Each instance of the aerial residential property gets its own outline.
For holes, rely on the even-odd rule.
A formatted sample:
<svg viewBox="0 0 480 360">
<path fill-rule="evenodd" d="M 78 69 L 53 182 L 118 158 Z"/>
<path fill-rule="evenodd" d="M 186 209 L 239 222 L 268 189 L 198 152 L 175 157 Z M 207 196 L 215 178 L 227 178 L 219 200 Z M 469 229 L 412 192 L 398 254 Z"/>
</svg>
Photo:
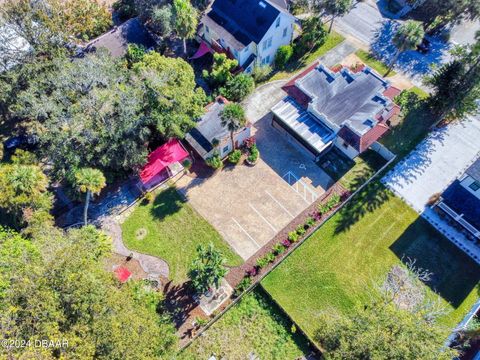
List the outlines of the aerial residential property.
<svg viewBox="0 0 480 360">
<path fill-rule="evenodd" d="M 0 0 L 0 339 L 0 359 L 163 360 L 311 360 L 331 359 L 374 360 L 480 360 L 480 5 L 477 1 L 436 0 L 312 0 Z"/>
<path fill-rule="evenodd" d="M 214 0 L 210 10 L 201 19 L 200 37 L 206 41 L 215 51 L 219 50 L 225 51 L 236 59 L 241 67 L 247 72 L 252 72 L 255 66 L 271 65 L 275 59 L 275 54 L 280 46 L 290 44 L 293 36 L 295 19 L 286 8 L 273 1 L 267 0 L 263 1 L 251 0 L 237 1 L 233 0 Z"/>
</svg>

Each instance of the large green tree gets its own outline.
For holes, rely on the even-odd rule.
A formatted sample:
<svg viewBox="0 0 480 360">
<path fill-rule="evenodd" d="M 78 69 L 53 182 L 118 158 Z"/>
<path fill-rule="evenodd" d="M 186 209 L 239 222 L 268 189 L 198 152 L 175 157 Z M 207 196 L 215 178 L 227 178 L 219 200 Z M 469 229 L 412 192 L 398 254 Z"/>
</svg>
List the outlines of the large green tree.
<svg viewBox="0 0 480 360">
<path fill-rule="evenodd" d="M 186 40 L 194 37 L 196 32 L 198 21 L 198 14 L 196 9 L 192 5 L 189 0 L 173 0 L 173 11 L 175 22 L 175 30 L 177 34 L 183 41 L 184 53 L 187 54 Z"/>
<path fill-rule="evenodd" d="M 331 18 L 328 32 L 330 33 L 332 29 L 334 21 L 337 17 L 346 15 L 351 10 L 352 6 L 352 0 L 319 0 L 321 1 L 316 1 L 315 6 L 318 12 L 324 15 L 330 16 Z"/>
<path fill-rule="evenodd" d="M 452 359 L 457 352 L 450 349 L 444 349 L 444 344 L 449 331 L 434 323 L 425 321 L 421 315 L 404 310 L 400 310 L 393 303 L 373 302 L 363 308 L 359 308 L 353 315 L 341 315 L 330 312 L 319 315 L 318 329 L 315 335 L 315 339 L 325 351 L 325 359 L 351 359 L 378 360 L 382 359 L 401 360 L 415 360 L 419 359 L 428 360 Z"/>
<path fill-rule="evenodd" d="M 197 256 L 192 263 L 190 267 L 189 274 L 193 286 L 198 293 L 202 294 L 210 290 L 214 286 L 218 288 L 222 279 L 226 275 L 227 271 L 225 266 L 226 260 L 222 253 L 214 248 L 213 244 L 209 244 L 208 246 L 199 245 L 197 248 Z"/>
<path fill-rule="evenodd" d="M 445 118 L 450 120 L 464 118 L 468 115 L 478 113 L 478 100 L 480 97 L 480 31 L 476 37 L 476 43 L 471 46 L 460 48 L 454 53 L 453 60 L 437 69 L 426 81 L 434 90 L 430 100 L 431 107 L 440 120 Z"/>
<path fill-rule="evenodd" d="M 45 74 L 40 76 L 18 95 L 18 102 L 16 108 L 16 116 L 31 124 L 28 128 L 39 135 L 42 153 L 53 166 L 54 176 L 61 178 L 75 169 L 86 167 L 97 168 L 107 173 L 120 173 L 142 165 L 146 159 L 147 151 L 145 145 L 150 134 L 148 127 L 149 121 L 145 114 L 145 87 L 141 79 L 129 73 L 122 63 L 112 58 L 107 52 L 99 51 L 84 58 L 73 61 L 69 59 L 55 59 L 51 69 Z"/>
<path fill-rule="evenodd" d="M 48 213 L 52 206 L 52 195 L 47 191 L 48 183 L 48 179 L 39 166 L 15 163 L 13 164 L 4 164 L 0 166 L 0 208 L 6 213 L 10 214 L 13 225 L 17 227 L 23 224 L 26 215 L 32 212 L 41 211 Z"/>
<path fill-rule="evenodd" d="M 0 357 L 16 359 L 23 358 L 50 359 L 58 358 L 81 359 L 143 359 L 166 358 L 176 341 L 173 327 L 162 306 L 162 296 L 142 283 L 131 281 L 120 286 L 111 273 L 104 271 L 104 260 L 110 253 L 110 241 L 90 225 L 67 233 L 52 227 L 38 228 L 30 241 L 13 232 L 0 229 L 0 333 L 3 339 L 9 340 L 20 339 L 27 341 L 44 340 L 59 340 L 68 342 L 68 346 L 45 348 L 33 347 L 0 347 Z"/>
<path fill-rule="evenodd" d="M 433 25 L 432 31 L 438 29 L 448 24 L 454 24 L 466 20 L 476 20 L 480 15 L 480 2 L 476 0 L 425 0 L 419 5 L 419 9 L 426 17 L 426 25 Z"/>
<path fill-rule="evenodd" d="M 388 69 L 384 76 L 386 76 L 390 73 L 402 52 L 415 49 L 422 41 L 425 34 L 422 23 L 413 20 L 409 20 L 399 26 L 394 35 L 392 41 L 396 48 L 396 52 L 392 58 L 388 67 Z"/>
<path fill-rule="evenodd" d="M 147 101 L 145 113 L 156 126 L 157 130 L 165 137 L 177 137 L 182 138 L 195 124 L 194 120 L 198 118 L 203 114 L 206 101 L 206 95 L 202 89 L 196 87 L 194 72 L 191 66 L 181 58 L 168 58 L 154 52 L 145 55 L 142 61 L 134 65 L 134 68 L 139 76 L 144 81 L 146 88 L 146 97 Z"/>
</svg>

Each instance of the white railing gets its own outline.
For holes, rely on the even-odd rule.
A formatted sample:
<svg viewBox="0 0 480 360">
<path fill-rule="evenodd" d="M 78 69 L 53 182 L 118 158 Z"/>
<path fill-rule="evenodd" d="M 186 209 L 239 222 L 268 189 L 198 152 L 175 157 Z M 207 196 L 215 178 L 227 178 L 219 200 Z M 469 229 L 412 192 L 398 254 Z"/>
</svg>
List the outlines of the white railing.
<svg viewBox="0 0 480 360">
<path fill-rule="evenodd" d="M 288 171 L 283 177 L 292 188 L 294 190 L 307 202 L 310 203 L 314 202 L 319 196 L 312 186 L 306 183 L 300 179 L 292 172 Z"/>
<path fill-rule="evenodd" d="M 477 229 L 467 221 L 460 215 L 443 202 L 441 200 L 437 205 L 438 207 L 444 211 L 471 233 L 476 237 L 480 239 L 480 231 Z"/>
</svg>

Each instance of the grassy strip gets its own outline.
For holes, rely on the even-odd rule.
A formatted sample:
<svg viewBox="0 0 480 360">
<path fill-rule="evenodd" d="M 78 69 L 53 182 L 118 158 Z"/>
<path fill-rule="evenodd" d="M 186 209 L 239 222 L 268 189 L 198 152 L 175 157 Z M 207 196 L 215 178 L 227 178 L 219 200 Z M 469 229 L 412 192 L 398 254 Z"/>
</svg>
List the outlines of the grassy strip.
<svg viewBox="0 0 480 360">
<path fill-rule="evenodd" d="M 148 204 L 140 203 L 122 225 L 123 238 L 127 248 L 164 259 L 168 263 L 170 271 L 170 277 L 176 284 L 186 280 L 188 268 L 196 254 L 197 245 L 212 243 L 226 256 L 229 265 L 234 266 L 242 264 L 242 260 L 223 240 L 218 232 L 189 205 L 183 201 L 174 188 L 168 188 L 167 190 L 156 192 L 154 200 Z"/>
<path fill-rule="evenodd" d="M 383 76 L 388 70 L 388 66 L 381 61 L 377 59 L 370 53 L 366 51 L 362 50 L 355 51 L 355 55 L 361 59 L 365 64 L 376 71 L 381 75 Z M 388 76 L 392 76 L 396 75 L 396 72 L 392 70 Z"/>
<path fill-rule="evenodd" d="M 305 68 L 320 57 L 325 54 L 344 41 L 344 37 L 338 33 L 332 31 L 328 36 L 324 44 L 316 49 L 315 51 L 306 54 L 299 59 L 296 59 L 288 64 L 285 70 L 279 71 L 275 73 L 269 81 L 279 80 L 291 77 L 295 72 L 303 70 Z"/>
</svg>

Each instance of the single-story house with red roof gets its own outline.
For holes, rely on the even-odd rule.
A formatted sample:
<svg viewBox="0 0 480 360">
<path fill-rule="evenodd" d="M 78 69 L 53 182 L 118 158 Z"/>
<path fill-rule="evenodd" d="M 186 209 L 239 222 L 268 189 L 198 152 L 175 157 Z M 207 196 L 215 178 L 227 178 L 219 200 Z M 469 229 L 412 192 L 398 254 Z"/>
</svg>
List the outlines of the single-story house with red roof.
<svg viewBox="0 0 480 360">
<path fill-rule="evenodd" d="M 393 102 L 394 97 L 398 95 L 400 91 L 368 67 L 364 66 L 353 69 L 341 66 L 329 69 L 320 63 L 316 63 L 288 82 L 283 88 L 289 94 L 272 108 L 273 117 L 272 125 L 283 133 L 294 144 L 309 155 L 316 161 L 334 145 L 352 160 L 366 150 L 389 130 L 389 124 L 400 112 L 400 107 Z"/>
</svg>

